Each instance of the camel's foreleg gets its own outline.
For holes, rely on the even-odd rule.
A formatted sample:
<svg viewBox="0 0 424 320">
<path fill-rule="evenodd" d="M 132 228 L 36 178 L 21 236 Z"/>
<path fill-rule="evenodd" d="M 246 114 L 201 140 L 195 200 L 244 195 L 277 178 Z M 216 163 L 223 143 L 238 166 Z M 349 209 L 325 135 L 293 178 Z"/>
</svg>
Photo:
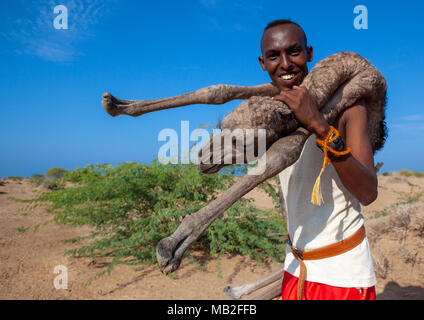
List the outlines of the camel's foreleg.
<svg viewBox="0 0 424 320">
<path fill-rule="evenodd" d="M 239 199 L 264 181 L 276 175 L 299 159 L 304 144 L 310 133 L 305 129 L 300 127 L 291 134 L 281 138 L 272 144 L 251 171 L 226 191 L 206 206 L 195 213 L 185 217 L 177 229 L 172 236 L 163 239 L 158 243 L 157 250 L 157 257 L 160 268 L 166 274 L 172 272 L 178 268 L 185 250 L 195 241 L 200 237 L 203 233 L 213 222 L 218 217 Z M 333 123 L 338 115 L 344 107 L 352 104 L 346 103 L 347 99 L 343 99 L 343 90 L 347 88 L 350 84 L 340 86 L 340 87 L 330 100 L 320 111 L 329 123 Z"/>
<path fill-rule="evenodd" d="M 238 200 L 261 183 L 266 180 L 274 176 L 295 162 L 299 157 L 305 142 L 310 133 L 306 129 L 300 128 L 293 133 L 276 141 L 260 159 L 255 167 L 251 169 L 250 173 L 246 175 L 225 192 L 197 212 L 185 217 L 175 232 L 169 237 L 163 239 L 158 243 L 156 252 L 159 265 L 162 271 L 166 274 L 172 272 L 178 268 L 184 253 L 187 248 L 202 235 L 205 230 L 226 210 Z"/>
<path fill-rule="evenodd" d="M 275 96 L 279 91 L 275 86 L 269 83 L 261 85 L 248 87 L 221 84 L 205 87 L 189 93 L 177 96 L 159 99 L 149 100 L 122 100 L 115 97 L 109 93 L 104 93 L 102 99 L 102 104 L 105 111 L 113 117 L 124 114 L 136 117 L 147 113 L 171 108 L 196 104 L 206 104 L 219 105 L 235 99 L 247 99 L 253 96 Z"/>
</svg>

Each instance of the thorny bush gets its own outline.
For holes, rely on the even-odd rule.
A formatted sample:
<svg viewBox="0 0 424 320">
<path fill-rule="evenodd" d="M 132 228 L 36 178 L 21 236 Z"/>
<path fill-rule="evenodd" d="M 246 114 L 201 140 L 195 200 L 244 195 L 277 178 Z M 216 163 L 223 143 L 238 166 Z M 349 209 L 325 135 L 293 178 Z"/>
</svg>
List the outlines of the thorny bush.
<svg viewBox="0 0 424 320">
<path fill-rule="evenodd" d="M 76 257 L 112 257 L 111 262 L 106 270 L 96 276 L 96 278 L 107 270 L 108 274 L 117 263 L 140 265 L 150 265 L 156 263 L 155 245 L 163 238 L 170 236 L 176 229 L 184 217 L 197 211 L 231 186 L 238 177 L 234 174 L 240 167 L 228 167 L 223 173 L 211 174 L 201 174 L 195 165 L 161 165 L 155 160 L 152 165 L 144 165 L 137 163 L 124 163 L 118 166 L 104 165 L 89 165 L 84 168 L 68 171 L 56 180 L 58 188 L 44 192 L 31 201 L 29 208 L 43 204 L 53 216 L 53 220 L 58 223 L 76 226 L 88 225 L 92 227 L 90 235 L 67 240 L 74 242 L 90 239 L 88 244 L 67 252 Z M 286 229 L 279 213 L 277 187 L 273 184 L 266 182 L 261 185 L 274 200 L 275 208 L 271 210 L 260 210 L 254 206 L 252 200 L 242 198 L 232 206 L 206 230 L 202 237 L 193 245 L 194 249 L 208 250 L 211 255 L 227 253 L 235 253 L 249 256 L 262 263 L 266 259 L 282 261 Z M 241 171 L 246 172 L 246 166 Z"/>
</svg>

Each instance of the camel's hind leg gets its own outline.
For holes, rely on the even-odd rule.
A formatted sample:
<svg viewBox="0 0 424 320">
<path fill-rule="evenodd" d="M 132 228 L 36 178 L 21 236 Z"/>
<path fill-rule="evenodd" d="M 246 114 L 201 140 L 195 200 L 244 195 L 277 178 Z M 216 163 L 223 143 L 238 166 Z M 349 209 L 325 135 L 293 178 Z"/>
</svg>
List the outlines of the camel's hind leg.
<svg viewBox="0 0 424 320">
<path fill-rule="evenodd" d="M 231 298 L 235 299 L 239 299 L 243 296 L 251 293 L 271 284 L 275 287 L 275 283 L 279 282 L 280 286 L 279 292 L 281 295 L 281 281 L 284 271 L 284 266 L 282 266 L 256 281 L 254 282 L 245 284 L 240 286 L 234 287 L 227 286 L 224 290 L 224 293 Z M 256 297 L 264 296 L 262 295 L 266 293 L 267 297 L 271 292 L 267 293 L 269 290 Z M 272 293 L 276 290 L 271 290 Z M 277 294 L 278 296 L 278 291 Z"/>
</svg>

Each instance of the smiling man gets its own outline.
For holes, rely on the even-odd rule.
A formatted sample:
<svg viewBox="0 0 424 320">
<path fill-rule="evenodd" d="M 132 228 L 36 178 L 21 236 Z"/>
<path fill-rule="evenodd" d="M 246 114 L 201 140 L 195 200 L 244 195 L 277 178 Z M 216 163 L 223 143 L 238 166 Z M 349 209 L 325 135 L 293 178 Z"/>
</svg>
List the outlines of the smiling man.
<svg viewBox="0 0 424 320">
<path fill-rule="evenodd" d="M 373 152 L 368 135 L 367 113 L 364 102 L 358 101 L 340 116 L 332 128 L 319 112 L 315 97 L 310 94 L 306 88 L 300 86 L 308 71 L 307 63 L 313 61 L 313 48 L 308 46 L 306 34 L 299 25 L 289 20 L 277 20 L 267 24 L 261 40 L 261 56 L 259 62 L 263 70 L 267 71 L 273 83 L 282 92 L 273 98 L 283 102 L 289 106 L 300 123 L 313 134 L 306 142 L 301 155 L 297 162 L 280 173 L 280 183 L 285 200 L 288 217 L 289 244 L 286 250 L 285 269 L 282 287 L 282 299 L 375 299 L 375 287 L 376 279 L 370 250 L 363 226 L 364 222 L 360 204 L 367 205 L 377 198 L 377 178 L 374 166 Z M 319 205 L 311 203 L 311 195 L 314 189 L 315 180 L 320 173 L 323 162 L 323 143 L 335 151 L 329 153 L 332 165 L 327 167 L 321 177 L 323 204 Z"/>
</svg>

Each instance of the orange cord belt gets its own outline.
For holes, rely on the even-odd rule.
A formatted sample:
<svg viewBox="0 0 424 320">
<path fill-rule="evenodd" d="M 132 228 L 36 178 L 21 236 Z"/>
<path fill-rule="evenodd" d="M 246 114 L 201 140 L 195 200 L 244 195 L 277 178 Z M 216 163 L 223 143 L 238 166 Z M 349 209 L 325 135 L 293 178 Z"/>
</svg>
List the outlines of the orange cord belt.
<svg viewBox="0 0 424 320">
<path fill-rule="evenodd" d="M 303 297 L 303 291 L 305 283 L 307 271 L 303 260 L 315 260 L 327 258 L 335 256 L 346 252 L 352 249 L 361 243 L 365 237 L 365 227 L 363 226 L 351 236 L 341 241 L 331 245 L 326 246 L 321 248 L 303 252 L 293 247 L 289 235 L 288 238 L 288 242 L 290 250 L 298 261 L 300 265 L 300 271 L 298 283 L 297 294 L 297 299 L 302 301 Z"/>
</svg>

